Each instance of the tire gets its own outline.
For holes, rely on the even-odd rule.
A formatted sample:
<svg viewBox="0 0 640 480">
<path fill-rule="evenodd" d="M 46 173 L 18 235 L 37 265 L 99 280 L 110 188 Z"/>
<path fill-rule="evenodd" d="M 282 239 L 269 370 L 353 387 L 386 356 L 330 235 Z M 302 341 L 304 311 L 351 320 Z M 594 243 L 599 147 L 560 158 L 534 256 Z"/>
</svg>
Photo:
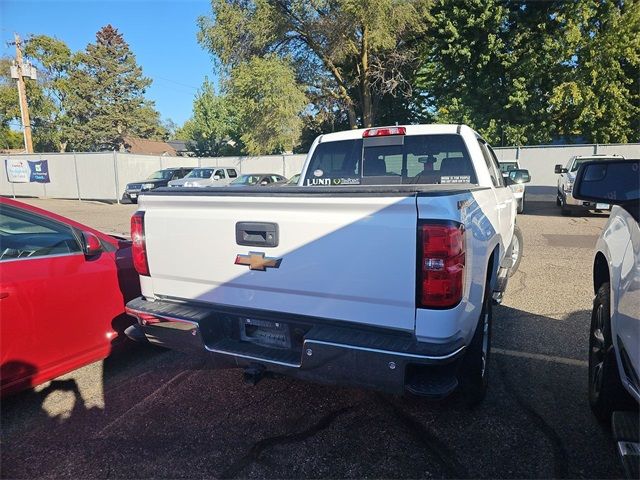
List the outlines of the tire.
<svg viewBox="0 0 640 480">
<path fill-rule="evenodd" d="M 560 207 L 562 205 L 560 193 L 558 191 L 556 199 L 556 206 Z"/>
<path fill-rule="evenodd" d="M 567 207 L 565 197 L 562 197 L 561 200 L 561 206 L 560 204 L 561 210 L 561 214 L 564 216 L 569 216 L 571 215 L 571 211 L 570 208 Z"/>
<path fill-rule="evenodd" d="M 519 200 L 517 206 L 517 212 L 518 214 L 522 214 L 524 211 L 525 196 L 523 195 L 522 199 Z"/>
<path fill-rule="evenodd" d="M 518 269 L 522 258 L 524 241 L 523 243 L 523 236 L 521 231 L 517 224 L 514 227 L 514 237 L 512 241 L 512 254 L 513 264 L 509 272 L 509 277 L 514 275 Z"/>
<path fill-rule="evenodd" d="M 610 283 L 604 283 L 597 292 L 594 302 L 591 319 L 589 342 L 589 376 L 588 389 L 590 406 L 595 416 L 602 422 L 608 425 L 611 420 L 611 415 L 615 410 L 624 409 L 633 404 L 621 381 L 612 339 L 610 311 Z"/>
<path fill-rule="evenodd" d="M 467 348 L 461 364 L 461 369 L 459 377 L 461 391 L 464 395 L 466 401 L 469 406 L 475 406 L 480 404 L 485 398 L 488 386 L 488 371 L 491 348 L 492 314 L 492 305 L 489 284 L 487 279 L 484 296 L 483 304 L 480 316 L 474 335 L 471 342 Z"/>
</svg>

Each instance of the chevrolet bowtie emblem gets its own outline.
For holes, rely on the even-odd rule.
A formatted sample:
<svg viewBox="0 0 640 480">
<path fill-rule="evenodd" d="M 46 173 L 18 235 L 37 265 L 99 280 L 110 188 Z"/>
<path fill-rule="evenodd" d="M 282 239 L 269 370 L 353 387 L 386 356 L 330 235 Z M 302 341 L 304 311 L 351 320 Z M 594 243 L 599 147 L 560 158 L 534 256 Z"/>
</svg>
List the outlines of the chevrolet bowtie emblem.
<svg viewBox="0 0 640 480">
<path fill-rule="evenodd" d="M 237 254 L 234 264 L 238 265 L 249 266 L 250 270 L 266 271 L 266 268 L 279 268 L 282 258 L 266 257 L 264 252 L 249 252 L 248 255 Z"/>
</svg>

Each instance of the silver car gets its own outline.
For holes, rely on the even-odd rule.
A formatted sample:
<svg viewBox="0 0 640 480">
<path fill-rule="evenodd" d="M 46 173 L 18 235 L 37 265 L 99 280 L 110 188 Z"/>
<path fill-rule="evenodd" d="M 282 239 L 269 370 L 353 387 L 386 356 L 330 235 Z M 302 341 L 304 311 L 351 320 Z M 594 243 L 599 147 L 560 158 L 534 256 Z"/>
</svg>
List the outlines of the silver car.
<svg viewBox="0 0 640 480">
<path fill-rule="evenodd" d="M 200 167 L 192 170 L 188 175 L 181 179 L 168 182 L 170 187 L 202 187 L 225 186 L 238 177 L 237 171 L 233 168 L 229 167 Z"/>
</svg>

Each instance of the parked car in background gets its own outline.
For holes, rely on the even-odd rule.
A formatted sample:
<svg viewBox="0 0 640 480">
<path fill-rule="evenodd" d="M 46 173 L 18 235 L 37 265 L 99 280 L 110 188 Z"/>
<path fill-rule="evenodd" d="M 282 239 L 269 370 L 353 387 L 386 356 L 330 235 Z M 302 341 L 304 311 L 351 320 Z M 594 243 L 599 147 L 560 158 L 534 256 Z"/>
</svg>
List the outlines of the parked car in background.
<svg viewBox="0 0 640 480">
<path fill-rule="evenodd" d="M 241 175 L 229 184 L 230 187 L 255 186 L 267 186 L 274 183 L 284 183 L 287 179 L 281 175 L 275 174 L 271 174 L 257 173 L 255 174 L 245 174 Z"/>
<path fill-rule="evenodd" d="M 521 214 L 524 212 L 525 202 L 525 183 L 515 183 L 510 185 L 512 191 L 517 202 L 517 213 Z M 504 161 L 500 162 L 500 169 L 504 178 L 510 177 L 510 172 L 521 169 L 518 160 L 512 161 Z"/>
<path fill-rule="evenodd" d="M 197 187 L 220 186 L 225 186 L 238 177 L 236 169 L 228 167 L 199 167 L 193 169 L 188 175 L 181 179 L 177 180 L 173 180 L 169 182 L 169 187 Z"/>
<path fill-rule="evenodd" d="M 613 430 L 628 478 L 640 478 L 640 419 L 637 408 L 640 401 L 640 160 L 609 159 L 582 163 L 577 172 L 573 193 L 576 199 L 596 203 L 607 202 L 613 205 L 609 219 L 597 242 L 593 270 L 593 284 L 595 296 L 592 313 L 589 341 L 589 401 L 594 414 L 603 422 L 612 422 Z"/>
<path fill-rule="evenodd" d="M 577 172 L 580 166 L 584 163 L 598 160 L 603 161 L 624 159 L 619 155 L 594 154 L 586 156 L 572 156 L 565 168 L 561 165 L 555 165 L 554 173 L 559 174 L 557 185 L 557 196 L 556 203 L 561 209 L 562 215 L 570 215 L 575 212 L 590 210 L 609 210 L 611 205 L 607 202 L 597 202 L 578 200 L 572 194 Z"/>
<path fill-rule="evenodd" d="M 301 175 L 300 173 L 293 175 L 286 183 L 287 185 L 294 186 L 298 185 Z"/>
<path fill-rule="evenodd" d="M 38 385 L 70 371 L 108 356 L 115 340 L 127 338 L 122 333 L 132 322 L 132 318 L 125 314 L 124 304 L 140 294 L 139 278 L 133 266 L 131 242 L 123 238 L 105 234 L 69 219 L 23 203 L 4 198 L 0 198 L 0 334 L 0 396 Z"/>
<path fill-rule="evenodd" d="M 122 201 L 125 202 L 137 203 L 137 199 L 141 193 L 161 187 L 166 187 L 170 181 L 180 179 L 190 173 L 193 167 L 179 167 L 175 168 L 169 168 L 160 170 L 153 173 L 143 181 L 128 183 L 122 197 Z"/>
</svg>

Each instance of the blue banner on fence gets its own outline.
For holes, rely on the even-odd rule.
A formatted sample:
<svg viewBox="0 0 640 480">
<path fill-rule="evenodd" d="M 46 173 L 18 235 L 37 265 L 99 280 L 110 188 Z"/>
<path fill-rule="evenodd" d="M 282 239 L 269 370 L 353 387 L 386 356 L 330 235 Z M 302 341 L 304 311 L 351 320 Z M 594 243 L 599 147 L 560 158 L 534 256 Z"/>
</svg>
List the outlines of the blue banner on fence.
<svg viewBox="0 0 640 480">
<path fill-rule="evenodd" d="M 42 160 L 38 161 L 28 161 L 31 172 L 30 178 L 30 182 L 46 183 L 50 183 L 50 180 L 47 160 Z"/>
<path fill-rule="evenodd" d="M 27 183 L 31 182 L 44 183 L 50 183 L 50 179 L 47 160 L 33 161 L 27 161 L 20 159 L 6 159 L 5 164 L 8 181 L 12 183 Z"/>
</svg>

